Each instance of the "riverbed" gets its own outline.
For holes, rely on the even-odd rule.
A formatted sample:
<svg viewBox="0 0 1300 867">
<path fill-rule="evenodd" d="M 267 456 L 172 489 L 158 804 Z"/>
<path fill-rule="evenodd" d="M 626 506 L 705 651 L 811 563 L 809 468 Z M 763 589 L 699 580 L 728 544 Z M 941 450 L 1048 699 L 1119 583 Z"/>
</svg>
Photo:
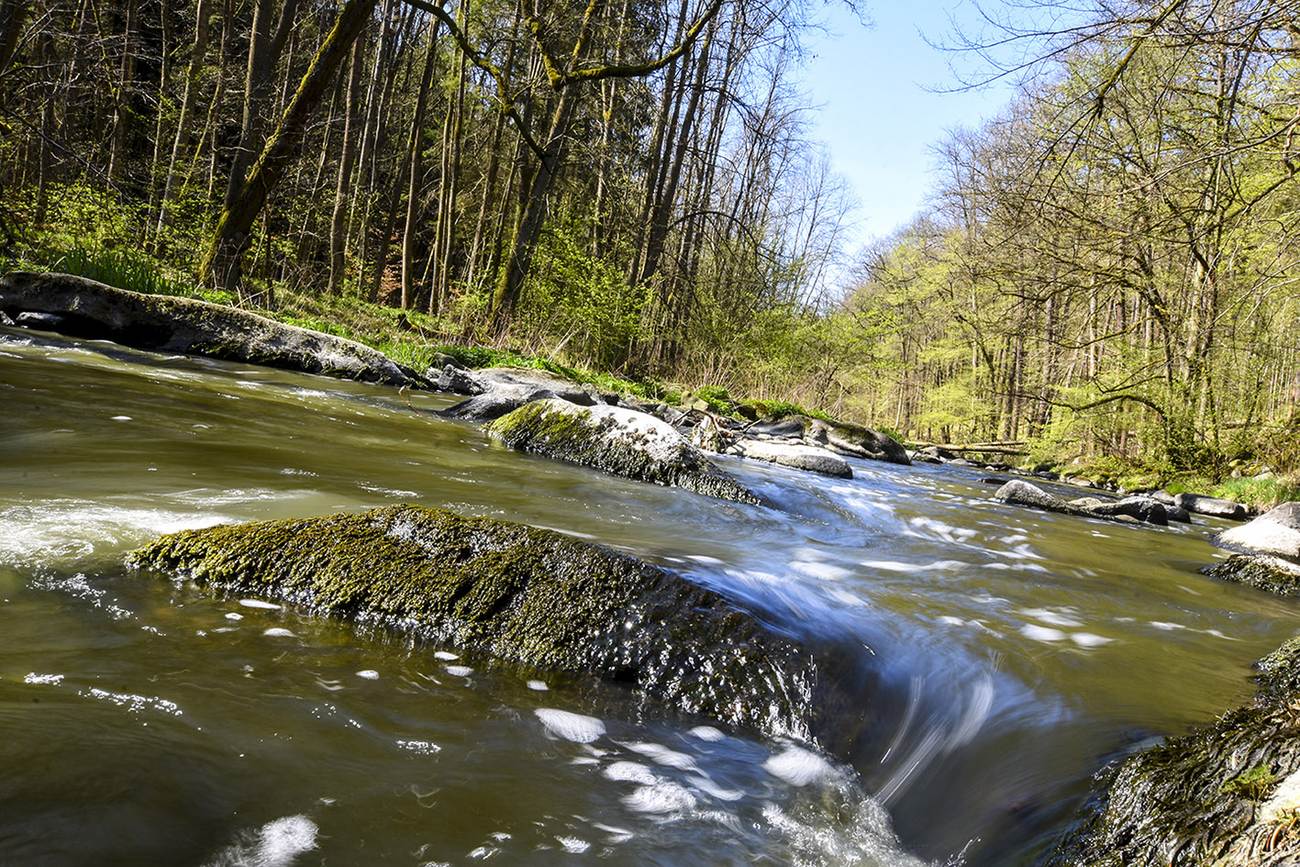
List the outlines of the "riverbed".
<svg viewBox="0 0 1300 867">
<path fill-rule="evenodd" d="M 1213 717 L 1251 694 L 1250 664 L 1298 631 L 1294 603 L 1200 575 L 1219 554 L 1207 540 L 1222 524 L 1204 519 L 1163 529 L 1044 514 L 994 502 L 979 470 L 851 460 L 855 478 L 843 481 L 727 457 L 718 462 L 775 506 L 753 508 L 507 451 L 475 426 L 434 415 L 457 399 L 202 359 L 135 352 L 112 344 L 0 328 L 0 825 L 0 864 L 544 864 L 589 859 L 618 864 L 1032 864 L 1063 830 L 1103 761 Z M 541 526 L 628 552 L 687 575 L 792 636 L 848 637 L 876 682 L 855 713 L 869 722 L 868 733 L 844 756 L 670 712 L 618 686 L 511 666 L 468 652 L 318 619 L 257 599 L 211 599 L 191 587 L 122 568 L 123 554 L 160 533 L 217 523 L 360 510 L 404 501 Z"/>
</svg>

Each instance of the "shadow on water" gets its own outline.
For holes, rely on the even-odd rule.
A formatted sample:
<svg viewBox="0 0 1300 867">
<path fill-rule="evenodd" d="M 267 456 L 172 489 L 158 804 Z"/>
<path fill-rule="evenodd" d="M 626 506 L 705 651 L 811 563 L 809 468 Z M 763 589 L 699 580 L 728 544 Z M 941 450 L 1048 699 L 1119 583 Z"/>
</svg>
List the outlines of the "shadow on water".
<svg viewBox="0 0 1300 867">
<path fill-rule="evenodd" d="M 636 483 L 502 449 L 476 427 L 432 415 L 455 399 L 198 359 L 159 356 L 29 333 L 2 332 L 0 353 L 0 730 L 20 733 L 0 746 L 9 777 L 0 784 L 0 853 L 44 863 L 131 863 L 171 853 L 173 863 L 289 863 L 309 850 L 333 863 L 432 863 L 495 856 L 516 863 L 548 863 L 587 851 L 618 863 L 745 863 L 906 863 L 888 824 L 917 857 L 942 861 L 964 852 L 968 864 L 1030 864 L 1060 831 L 1102 759 L 1143 740 L 1205 721 L 1249 693 L 1249 663 L 1290 637 L 1300 620 L 1293 604 L 1197 574 L 1214 556 L 1210 523 L 1160 530 L 1020 510 L 992 502 L 980 470 L 853 461 L 854 480 L 829 479 L 730 458 L 720 462 L 778 506 L 758 509 Z M 212 523 L 357 510 L 404 500 L 542 526 L 640 555 L 711 587 L 812 648 L 845 686 L 840 707 L 820 708 L 822 743 L 854 772 L 797 745 L 675 716 L 609 685 L 527 671 L 468 654 L 226 600 L 121 572 L 121 553 L 160 532 Z"/>
</svg>

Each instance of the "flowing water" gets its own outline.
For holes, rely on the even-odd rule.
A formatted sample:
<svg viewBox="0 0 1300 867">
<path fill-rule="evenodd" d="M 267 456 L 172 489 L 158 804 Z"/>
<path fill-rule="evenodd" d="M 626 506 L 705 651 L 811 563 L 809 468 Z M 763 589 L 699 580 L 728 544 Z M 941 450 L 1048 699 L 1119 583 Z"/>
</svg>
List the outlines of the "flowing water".
<svg viewBox="0 0 1300 867">
<path fill-rule="evenodd" d="M 1053 843 L 1103 760 L 1212 717 L 1250 694 L 1249 665 L 1294 633 L 1300 621 L 1294 604 L 1198 574 L 1215 556 L 1212 522 L 1161 530 L 1037 513 L 995 503 L 975 470 L 853 461 L 856 478 L 842 481 L 729 459 L 725 465 L 780 508 L 750 508 L 505 451 L 474 426 L 432 416 L 450 396 L 419 395 L 254 367 L 133 352 L 111 344 L 0 330 L 0 864 L 458 864 L 481 860 L 528 865 L 587 859 L 623 864 L 1030 864 Z M 407 501 L 544 526 L 630 552 L 688 575 L 794 635 L 851 635 L 880 682 L 861 702 L 875 729 L 855 755 L 831 759 L 797 745 L 673 714 L 613 686 L 512 667 L 459 649 L 425 646 L 304 615 L 257 600 L 212 600 L 183 585 L 122 569 L 122 554 L 159 533 L 223 522 L 356 510 Z"/>
</svg>

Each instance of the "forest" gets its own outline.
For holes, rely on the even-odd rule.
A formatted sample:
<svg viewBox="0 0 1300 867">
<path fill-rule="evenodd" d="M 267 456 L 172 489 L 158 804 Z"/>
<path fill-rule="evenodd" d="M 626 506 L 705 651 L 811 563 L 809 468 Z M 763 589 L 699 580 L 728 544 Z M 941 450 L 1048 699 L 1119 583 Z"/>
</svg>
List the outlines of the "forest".
<svg viewBox="0 0 1300 867">
<path fill-rule="evenodd" d="M 416 354 L 426 348 L 479 347 L 619 377 L 661 391 L 694 390 L 716 401 L 740 394 L 874 425 L 915 443 L 996 444 L 1030 462 L 1161 481 L 1192 474 L 1216 481 L 1244 471 L 1283 474 L 1300 466 L 1300 20 L 1295 0 L 1126 0 L 1061 7 L 1045 0 L 985 9 L 986 32 L 933 35 L 985 80 L 1013 77 L 1018 97 L 996 119 L 936 143 L 936 188 L 914 222 L 861 252 L 844 249 L 854 201 L 809 130 L 810 102 L 797 84 L 805 43 L 821 7 L 792 0 L 590 0 L 584 5 L 521 0 L 35 0 L 0 0 L 0 266 L 67 270 L 139 290 L 197 294 Z"/>
</svg>

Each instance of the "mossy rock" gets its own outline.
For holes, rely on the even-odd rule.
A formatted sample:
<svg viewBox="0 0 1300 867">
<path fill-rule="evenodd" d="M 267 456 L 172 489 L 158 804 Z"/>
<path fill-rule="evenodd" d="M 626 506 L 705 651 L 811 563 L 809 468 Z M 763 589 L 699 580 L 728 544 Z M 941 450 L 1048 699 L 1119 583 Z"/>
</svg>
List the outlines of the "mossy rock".
<svg viewBox="0 0 1300 867">
<path fill-rule="evenodd" d="M 1215 722 L 1119 762 L 1098 774 L 1098 790 L 1047 863 L 1051 867 L 1246 867 L 1300 863 L 1300 838 L 1293 820 L 1300 798 L 1300 640 L 1293 639 L 1259 663 L 1259 692 L 1250 704 L 1231 710 Z"/>
<path fill-rule="evenodd" d="M 190 580 L 209 593 L 250 595 L 282 600 L 319 614 L 395 628 L 540 669 L 595 675 L 632 686 L 646 697 L 683 711 L 772 734 L 816 740 L 822 712 L 852 707 L 859 716 L 865 703 L 859 694 L 845 696 L 836 692 L 843 679 L 827 675 L 850 657 L 841 651 L 822 657 L 711 591 L 663 568 L 551 531 L 402 504 L 357 514 L 221 526 L 166 535 L 129 555 L 129 564 Z"/>
<path fill-rule="evenodd" d="M 196 355 L 368 382 L 400 386 L 428 387 L 426 378 L 371 348 L 343 338 L 274 321 L 247 311 L 189 298 L 135 293 L 76 276 L 52 273 L 11 272 L 0 278 L 0 308 L 16 317 L 22 313 L 50 314 L 58 318 L 49 320 L 58 331 L 77 337 L 111 340 L 127 346 L 154 351 Z"/>
<path fill-rule="evenodd" d="M 1273 556 L 1235 554 L 1227 559 L 1201 570 L 1207 575 L 1228 582 L 1244 584 L 1276 595 L 1293 597 L 1300 596 L 1300 565 Z"/>
<path fill-rule="evenodd" d="M 762 499 L 709 461 L 704 454 L 668 424 L 652 416 L 628 408 L 603 405 L 582 407 L 557 398 L 530 402 L 492 422 L 487 429 L 511 448 L 597 469 L 610 474 L 753 505 L 764 504 Z"/>
</svg>

